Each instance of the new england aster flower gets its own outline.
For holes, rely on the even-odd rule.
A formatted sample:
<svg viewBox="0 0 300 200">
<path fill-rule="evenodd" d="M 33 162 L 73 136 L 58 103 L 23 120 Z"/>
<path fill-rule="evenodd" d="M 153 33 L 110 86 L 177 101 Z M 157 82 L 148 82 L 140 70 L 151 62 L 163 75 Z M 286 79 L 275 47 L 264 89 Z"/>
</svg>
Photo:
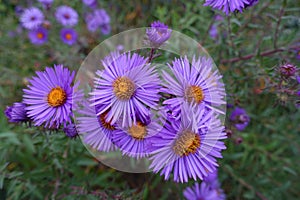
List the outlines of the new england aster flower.
<svg viewBox="0 0 300 200">
<path fill-rule="evenodd" d="M 234 127 L 235 126 L 237 130 L 242 131 L 247 127 L 250 121 L 250 118 L 245 109 L 238 107 L 236 107 L 232 112 L 230 116 L 230 120 L 234 123 Z"/>
<path fill-rule="evenodd" d="M 97 5 L 97 0 L 82 0 L 83 3 L 87 6 L 92 7 L 90 8 L 95 8 Z"/>
<path fill-rule="evenodd" d="M 72 109 L 72 105 L 73 101 L 78 94 L 75 91 L 73 95 L 73 90 L 78 85 L 72 86 L 75 74 L 75 70 L 71 73 L 68 69 L 63 67 L 63 65 L 54 65 L 54 68 L 46 67 L 45 71 L 41 72 L 36 72 L 36 76 L 32 77 L 29 81 L 28 89 L 24 89 L 23 101 L 27 106 L 26 108 L 28 116 L 32 119 L 35 125 L 38 126 L 45 124 L 45 128 L 58 128 L 62 124 L 66 125 L 66 122 L 71 122 L 71 116 L 73 116 Z"/>
<path fill-rule="evenodd" d="M 71 26 L 69 27 L 76 25 L 78 22 L 78 15 L 76 11 L 72 8 L 68 6 L 64 5 L 57 8 L 55 14 L 57 21 L 63 25 L 64 26 Z"/>
<path fill-rule="evenodd" d="M 188 200 L 200 200 L 198 199 L 205 200 L 225 200 L 226 198 L 224 194 L 222 192 L 221 194 L 215 189 L 211 188 L 209 184 L 205 182 L 200 183 L 202 184 L 196 183 L 195 184 L 195 185 L 191 187 L 186 188 L 183 192 L 184 197 Z"/>
<path fill-rule="evenodd" d="M 32 44 L 39 45 L 41 45 L 47 42 L 48 40 L 48 30 L 42 27 L 39 27 L 39 28 L 32 30 L 28 32 L 28 37 Z"/>
<path fill-rule="evenodd" d="M 111 137 L 115 131 L 116 129 L 116 125 L 106 121 L 107 117 L 107 111 L 98 116 L 97 115 L 99 109 L 102 109 L 101 106 L 90 106 L 89 102 L 85 101 L 82 104 L 82 108 L 78 109 L 78 113 L 81 115 L 77 118 L 77 124 L 79 135 L 83 135 L 83 142 L 86 144 L 90 145 L 91 147 L 100 151 L 108 152 L 116 149 L 114 144 L 112 142 Z"/>
<path fill-rule="evenodd" d="M 113 143 L 118 147 L 119 147 L 123 154 L 126 155 L 137 158 L 140 158 L 149 156 L 151 152 L 151 140 L 152 136 L 156 135 L 162 128 L 161 123 L 162 125 L 162 118 L 156 118 L 153 116 L 145 120 L 138 119 L 136 124 L 128 127 L 119 126 L 119 128 L 113 133 L 112 138 Z"/>
<path fill-rule="evenodd" d="M 98 30 L 99 29 L 101 29 L 103 34 L 109 34 L 110 32 L 110 18 L 106 11 L 103 9 L 97 9 L 92 13 L 88 14 L 85 19 L 87 25 L 87 29 L 91 32 L 94 32 Z"/>
<path fill-rule="evenodd" d="M 6 111 L 5 109 L 5 114 L 9 121 L 10 122 L 15 122 L 13 123 L 21 122 L 25 122 L 29 121 L 29 119 L 26 113 L 25 107 L 26 109 L 26 104 L 20 102 L 16 102 L 11 106 L 7 107 Z"/>
<path fill-rule="evenodd" d="M 78 135 L 77 129 L 75 124 L 72 123 L 67 125 L 63 128 L 64 133 L 65 131 L 66 136 L 68 136 L 70 138 L 76 138 Z"/>
<path fill-rule="evenodd" d="M 122 126 L 136 124 L 137 120 L 135 114 L 139 113 L 140 118 L 145 119 L 149 113 L 149 108 L 155 108 L 157 105 L 160 97 L 158 93 L 160 88 L 160 80 L 154 66 L 150 66 L 147 62 L 148 58 L 142 57 L 136 53 L 132 54 L 129 52 L 120 55 L 116 53 L 102 60 L 104 70 L 96 72 L 95 87 L 91 93 L 92 106 L 105 105 L 103 109 L 96 114 L 100 115 L 107 111 L 108 111 L 106 120 L 114 123 L 121 119 L 122 123 Z"/>
<path fill-rule="evenodd" d="M 174 121 L 167 121 L 163 129 L 156 135 L 152 137 L 151 141 L 154 149 L 150 158 L 152 161 L 150 168 L 156 173 L 160 171 L 160 174 L 164 176 L 166 180 L 169 179 L 171 173 L 173 172 L 174 176 L 174 181 L 179 182 L 187 182 L 189 177 L 195 180 L 198 178 L 202 179 L 210 173 L 216 170 L 217 164 L 216 158 L 222 158 L 221 150 L 226 149 L 224 143 L 218 140 L 227 138 L 223 127 L 213 111 L 209 111 L 203 107 L 193 106 L 184 104 L 181 109 L 181 119 Z"/>
<path fill-rule="evenodd" d="M 221 10 L 228 15 L 231 12 L 233 12 L 237 10 L 241 12 L 243 11 L 243 9 L 249 6 L 251 6 L 257 3 L 258 0 L 206 0 L 206 3 L 205 1 L 204 6 L 210 6 L 215 9 Z"/>
<path fill-rule="evenodd" d="M 72 45 L 75 43 L 76 43 L 77 39 L 78 36 L 76 31 L 74 29 L 68 28 L 64 28 L 60 31 L 60 35 L 61 39 L 65 44 Z"/>
<path fill-rule="evenodd" d="M 37 0 L 45 6 L 50 6 L 53 2 L 53 0 Z"/>
<path fill-rule="evenodd" d="M 165 81 L 164 86 L 166 87 L 162 89 L 162 93 L 163 92 L 176 96 L 164 101 L 164 104 L 168 105 L 176 112 L 180 112 L 180 105 L 185 102 L 192 103 L 199 105 L 205 105 L 205 107 L 213 110 L 219 113 L 224 114 L 224 112 L 213 106 L 219 106 L 225 104 L 224 98 L 225 96 L 225 90 L 224 85 L 221 81 L 222 76 L 217 74 L 217 71 L 213 71 L 213 63 L 211 59 L 204 57 L 200 57 L 196 60 L 194 56 L 191 65 L 188 60 L 186 56 L 184 58 L 176 59 L 173 61 L 172 65 L 168 64 L 169 67 L 174 76 L 175 77 L 171 77 L 167 72 L 163 71 L 163 77 Z"/>
<path fill-rule="evenodd" d="M 25 9 L 25 11 L 21 14 L 20 19 L 22 26 L 30 30 L 35 29 L 40 26 L 43 22 L 44 20 L 44 16 L 42 12 L 37 8 L 36 7 L 32 7 L 32 8 Z"/>
<path fill-rule="evenodd" d="M 150 45 L 154 47 L 155 48 L 159 47 L 161 45 L 169 39 L 171 35 L 172 30 L 167 28 L 169 27 L 163 23 L 159 21 L 156 21 L 151 24 L 151 27 L 146 29 L 146 34 L 150 43 Z"/>
<path fill-rule="evenodd" d="M 279 71 L 281 75 L 287 78 L 291 76 L 295 75 L 295 74 L 297 71 L 297 67 L 294 65 L 290 63 L 286 63 L 284 64 L 279 67 Z"/>
</svg>

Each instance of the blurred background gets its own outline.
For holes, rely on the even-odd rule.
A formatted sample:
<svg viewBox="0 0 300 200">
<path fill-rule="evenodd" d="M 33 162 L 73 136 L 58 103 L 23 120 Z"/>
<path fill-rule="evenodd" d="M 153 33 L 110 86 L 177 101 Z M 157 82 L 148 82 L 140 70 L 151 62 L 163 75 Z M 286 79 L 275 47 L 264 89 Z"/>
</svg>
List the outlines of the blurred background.
<svg viewBox="0 0 300 200">
<path fill-rule="evenodd" d="M 80 139 L 70 139 L 60 132 L 51 134 L 23 125 L 8 123 L 4 113 L 5 108 L 14 102 L 22 100 L 22 89 L 26 87 L 27 79 L 34 75 L 36 70 L 41 70 L 54 64 L 63 64 L 73 70 L 77 70 L 88 53 L 103 40 L 115 34 L 133 28 L 150 26 L 153 21 L 158 20 L 168 25 L 171 29 L 184 33 L 199 42 L 209 53 L 219 68 L 226 86 L 228 107 L 226 125 L 229 138 L 225 141 L 227 148 L 223 153 L 224 158 L 219 160 L 219 179 L 228 199 L 300 199 L 299 167 L 300 163 L 300 102 L 299 98 L 300 84 L 297 79 L 300 74 L 299 68 L 300 60 L 300 2 L 292 0 L 264 0 L 240 13 L 234 13 L 228 16 L 221 12 L 203 6 L 204 1 L 198 0 L 185 1 L 181 0 L 97 1 L 97 5 L 88 5 L 82 1 L 72 1 L 56 0 L 49 6 L 34 0 L 19 1 L 15 0 L 0 0 L 0 125 L 0 199 L 183 199 L 182 191 L 188 186 L 193 185 L 194 181 L 184 184 L 178 184 L 152 173 L 134 174 L 120 172 L 105 166 L 92 157 L 82 144 Z M 20 16 L 24 10 L 33 6 L 38 7 L 44 14 L 47 22 L 42 25 L 48 32 L 47 41 L 41 45 L 34 44 L 28 37 L 28 31 L 20 25 Z M 62 27 L 54 17 L 55 8 L 61 5 L 68 5 L 78 12 L 79 22 L 74 28 L 78 35 L 77 41 L 71 45 L 65 44 L 60 38 L 59 32 Z M 109 17 L 105 25 L 94 31 L 89 30 L 88 17 L 96 9 L 104 9 Z M 236 115 L 241 116 L 244 121 L 236 121 Z M 290 75 L 291 68 L 296 70 Z M 237 108 L 244 111 L 238 113 Z"/>
</svg>

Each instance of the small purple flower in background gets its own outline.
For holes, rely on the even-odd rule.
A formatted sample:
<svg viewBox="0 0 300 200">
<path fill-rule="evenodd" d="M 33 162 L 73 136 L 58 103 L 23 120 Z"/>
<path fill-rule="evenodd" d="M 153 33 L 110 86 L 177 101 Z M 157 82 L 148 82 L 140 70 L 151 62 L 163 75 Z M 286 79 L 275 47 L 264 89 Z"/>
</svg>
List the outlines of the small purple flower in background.
<svg viewBox="0 0 300 200">
<path fill-rule="evenodd" d="M 68 6 L 64 5 L 62 6 L 60 6 L 56 9 L 55 16 L 58 22 L 62 24 L 64 26 L 71 26 L 69 27 L 76 25 L 78 22 L 78 15 L 76 11 L 72 8 Z"/>
<path fill-rule="evenodd" d="M 97 151 L 102 151 L 107 152 L 112 151 L 116 149 L 115 145 L 111 142 L 111 137 L 114 133 L 116 129 L 116 125 L 106 121 L 108 112 L 105 112 L 98 116 L 97 117 L 98 110 L 104 109 L 100 107 L 102 106 L 93 107 L 95 106 L 90 106 L 89 102 L 85 101 L 82 104 L 83 108 L 78 110 L 78 112 L 80 115 L 77 119 L 77 125 L 79 133 L 79 135 L 83 135 L 83 141 L 84 143 L 89 145 L 93 148 L 99 150 Z"/>
<path fill-rule="evenodd" d="M 161 170 L 160 175 L 164 175 L 166 181 L 169 178 L 172 171 L 174 175 L 173 179 L 177 182 L 188 182 L 188 178 L 192 178 L 196 181 L 199 177 L 202 180 L 210 173 L 215 171 L 217 166 L 216 159 L 214 158 L 222 158 L 221 150 L 226 149 L 225 145 L 221 140 L 227 138 L 223 127 L 213 111 L 208 111 L 203 107 L 193 106 L 186 104 L 182 104 L 181 120 L 168 120 L 163 129 L 151 139 L 153 151 L 152 150 L 153 155 L 149 158 L 152 160 L 150 167 L 156 174 Z"/>
<path fill-rule="evenodd" d="M 218 32 L 217 25 L 215 24 L 213 24 L 210 29 L 209 31 L 209 35 L 212 39 L 216 40 L 218 36 Z"/>
<path fill-rule="evenodd" d="M 51 5 L 53 2 L 53 0 L 38 0 L 39 2 L 43 4 L 46 8 L 50 6 L 51 6 Z"/>
<path fill-rule="evenodd" d="M 111 28 L 110 24 L 105 24 L 101 26 L 101 30 L 102 34 L 107 35 L 111 32 Z"/>
<path fill-rule="evenodd" d="M 15 12 L 16 16 L 20 17 L 24 11 L 24 8 L 22 6 L 18 6 L 18 4 L 15 8 Z"/>
<path fill-rule="evenodd" d="M 93 106 L 101 105 L 105 105 L 104 109 L 99 111 L 96 115 L 100 115 L 109 110 L 107 116 L 107 120 L 114 124 L 118 120 L 122 120 L 122 126 L 126 125 L 130 126 L 137 123 L 135 114 L 138 112 L 141 118 L 145 119 L 149 115 L 148 107 L 153 108 L 157 106 L 159 98 L 160 80 L 154 66 L 150 66 L 147 62 L 148 59 L 141 56 L 135 53 L 131 55 L 130 52 L 119 55 L 118 53 L 113 54 L 102 61 L 104 68 L 101 72 L 99 69 L 96 73 L 97 77 L 95 79 L 95 89 L 90 93 Z"/>
<path fill-rule="evenodd" d="M 90 7 L 91 8 L 96 8 L 97 6 L 97 0 L 82 0 L 82 1 L 85 5 Z"/>
<path fill-rule="evenodd" d="M 110 25 L 110 18 L 106 11 L 103 9 L 97 9 L 92 13 L 88 14 L 85 19 L 85 20 L 87 24 L 87 28 L 90 32 L 94 32 L 101 28 L 102 32 L 102 33 L 106 35 L 110 33 L 111 30 Z"/>
<path fill-rule="evenodd" d="M 250 121 L 250 118 L 245 109 L 238 107 L 236 107 L 232 112 L 230 116 L 230 120 L 234 123 L 234 127 L 235 126 L 237 130 L 242 131 L 247 127 Z"/>
<path fill-rule="evenodd" d="M 155 47 L 156 48 L 163 44 L 165 42 L 170 38 L 172 30 L 167 28 L 169 27 L 163 23 L 159 21 L 156 21 L 151 24 L 151 27 L 146 29 L 146 33 L 151 46 Z"/>
<path fill-rule="evenodd" d="M 32 30 L 28 32 L 28 36 L 32 44 L 39 45 L 41 45 L 47 42 L 48 40 L 48 33 L 47 29 L 43 28 L 44 27 L 40 27 L 34 30 Z"/>
<path fill-rule="evenodd" d="M 32 8 L 25 9 L 25 11 L 21 14 L 20 19 L 21 23 L 25 28 L 30 30 L 38 28 L 43 22 L 44 20 L 44 16 L 42 12 L 37 8 L 36 7 L 32 7 Z"/>
<path fill-rule="evenodd" d="M 13 123 L 21 122 L 25 122 L 29 121 L 29 119 L 26 113 L 25 107 L 26 109 L 26 104 L 17 102 L 11 106 L 7 107 L 6 111 L 5 109 L 5 114 L 9 121 L 10 122 L 15 122 Z"/>
<path fill-rule="evenodd" d="M 219 191 L 215 189 L 212 189 L 208 183 L 204 182 L 200 183 L 202 184 L 196 183 L 195 184 L 195 185 L 191 187 L 186 188 L 183 192 L 183 194 L 186 200 L 225 200 L 226 198 L 226 197 L 223 193 L 219 193 Z"/>
<path fill-rule="evenodd" d="M 28 89 L 24 89 L 23 102 L 27 104 L 26 108 L 28 116 L 32 119 L 35 124 L 35 126 L 39 126 L 43 124 L 48 128 L 59 128 L 60 124 L 66 125 L 66 121 L 67 122 L 71 123 L 73 101 L 76 97 L 77 93 L 75 92 L 73 95 L 73 90 L 78 85 L 72 86 L 75 75 L 75 70 L 71 73 L 68 69 L 63 67 L 63 65 L 54 65 L 54 68 L 46 67 L 45 71 L 41 72 L 40 71 L 36 72 L 36 76 L 32 77 L 29 81 Z"/>
<path fill-rule="evenodd" d="M 217 71 L 213 71 L 213 63 L 211 59 L 204 57 L 200 57 L 196 60 L 194 56 L 191 65 L 187 57 L 183 57 L 185 58 L 175 59 L 172 63 L 172 65 L 168 64 L 171 71 L 174 75 L 174 78 L 164 71 L 163 72 L 163 77 L 165 81 L 162 91 L 168 94 L 174 95 L 175 97 L 164 101 L 163 103 L 170 106 L 173 110 L 179 113 L 180 109 L 180 106 L 183 102 L 194 103 L 198 105 L 205 105 L 206 108 L 211 109 L 219 113 L 224 114 L 224 112 L 213 106 L 216 105 L 222 105 L 226 103 L 223 99 L 225 98 L 225 90 L 224 85 L 221 81 L 222 76 L 217 74 Z"/>
<path fill-rule="evenodd" d="M 76 125 L 71 123 L 71 124 L 66 125 L 63 129 L 64 133 L 65 131 L 66 136 L 68 136 L 70 138 L 76 138 L 78 135 L 77 128 L 76 130 Z"/>
<path fill-rule="evenodd" d="M 297 69 L 295 65 L 289 63 L 285 63 L 287 64 L 284 64 L 279 67 L 279 71 L 281 75 L 287 78 L 292 76 L 295 75 L 296 71 L 297 73 Z"/>
<path fill-rule="evenodd" d="M 257 4 L 257 0 L 206 0 L 206 3 L 205 1 L 204 6 L 210 6 L 215 9 L 222 10 L 227 15 L 231 12 L 233 12 L 237 10 L 240 12 L 242 12 L 244 8 L 254 5 L 256 2 Z"/>
<path fill-rule="evenodd" d="M 77 39 L 78 36 L 76 31 L 73 29 L 67 28 L 63 28 L 60 32 L 60 36 L 62 41 L 67 44 L 70 45 L 74 45 L 72 44 L 76 43 Z"/>
</svg>

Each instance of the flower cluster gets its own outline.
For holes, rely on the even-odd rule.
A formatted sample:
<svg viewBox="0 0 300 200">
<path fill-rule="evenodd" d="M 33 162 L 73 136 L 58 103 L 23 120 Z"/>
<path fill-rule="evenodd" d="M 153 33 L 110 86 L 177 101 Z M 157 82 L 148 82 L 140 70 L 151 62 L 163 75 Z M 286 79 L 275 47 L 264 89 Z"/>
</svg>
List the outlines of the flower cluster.
<svg viewBox="0 0 300 200">
<path fill-rule="evenodd" d="M 66 134 L 70 137 L 77 137 L 77 132 L 73 125 L 72 129 L 73 119 L 73 101 L 77 98 L 81 98 L 81 92 L 75 91 L 78 85 L 79 84 L 74 84 L 75 71 L 71 72 L 62 65 L 54 65 L 54 68 L 46 67 L 45 71 L 38 71 L 35 76 L 30 79 L 28 87 L 24 89 L 24 93 L 22 102 L 12 104 L 14 105 L 6 108 L 5 113 L 10 122 L 29 122 L 36 126 L 42 126 L 49 130 L 58 130 L 63 127 Z"/>
<path fill-rule="evenodd" d="M 231 11 L 231 13 L 237 11 L 241 12 L 247 7 L 255 5 L 257 2 L 258 4 L 258 0 L 206 0 L 204 4 L 204 6 L 210 6 L 215 9 L 221 10 L 228 15 Z"/>
<path fill-rule="evenodd" d="M 70 45 L 72 45 L 76 43 L 78 39 L 78 34 L 74 27 L 78 24 L 79 18 L 80 16 L 76 10 L 66 5 L 62 5 L 55 8 L 51 7 L 53 0 L 40 0 L 43 6 L 47 13 L 46 15 L 37 7 L 33 7 L 23 10 L 20 16 L 20 20 L 21 24 L 24 28 L 28 30 L 28 37 L 31 42 L 36 45 L 40 45 L 45 44 L 48 40 L 49 34 L 49 30 L 53 28 L 51 23 L 54 19 L 50 16 L 55 16 L 55 19 L 61 27 L 60 34 L 60 38 L 63 43 Z M 96 9 L 96 10 L 89 11 L 86 18 L 87 28 L 89 31 L 94 32 L 98 29 L 101 29 L 103 34 L 106 35 L 110 33 L 110 18 L 104 9 Z M 84 4 L 94 8 L 97 8 L 97 1 L 83 1 Z M 53 12 L 53 14 L 49 16 L 49 12 Z"/>
</svg>

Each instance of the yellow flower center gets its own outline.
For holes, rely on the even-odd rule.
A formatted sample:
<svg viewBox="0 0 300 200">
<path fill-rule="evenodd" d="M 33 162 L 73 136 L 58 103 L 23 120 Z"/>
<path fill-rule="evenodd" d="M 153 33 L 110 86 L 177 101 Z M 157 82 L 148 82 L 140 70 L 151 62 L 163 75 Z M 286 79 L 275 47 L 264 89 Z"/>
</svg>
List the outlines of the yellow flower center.
<svg viewBox="0 0 300 200">
<path fill-rule="evenodd" d="M 69 33 L 68 32 L 65 36 L 65 37 L 67 40 L 71 40 L 72 39 L 72 35 Z"/>
<path fill-rule="evenodd" d="M 48 104 L 53 107 L 55 107 L 63 105 L 66 101 L 67 97 L 65 92 L 62 88 L 58 86 L 58 87 L 53 88 L 50 92 L 47 97 Z"/>
<path fill-rule="evenodd" d="M 106 122 L 106 118 L 109 111 L 105 111 L 107 112 L 102 113 L 99 118 L 102 125 L 105 129 L 110 130 L 115 130 L 115 127 L 111 124 L 111 120 L 108 122 Z"/>
<path fill-rule="evenodd" d="M 202 88 L 201 88 L 198 86 L 193 85 L 191 86 L 190 86 L 186 89 L 185 94 L 185 99 L 190 103 L 194 101 L 194 102 L 198 104 L 202 102 L 204 98 L 204 94 Z"/>
<path fill-rule="evenodd" d="M 174 152 L 178 155 L 181 156 L 186 156 L 192 153 L 192 154 L 196 152 L 197 148 L 199 148 L 200 144 L 200 138 L 198 134 L 196 134 L 189 130 L 185 130 L 187 131 L 182 132 L 180 136 L 177 138 L 173 147 Z"/>
<path fill-rule="evenodd" d="M 113 90 L 117 98 L 121 100 L 129 100 L 133 94 L 135 90 L 135 86 L 133 82 L 127 77 L 123 76 L 124 77 L 118 77 L 113 83 Z"/>
<path fill-rule="evenodd" d="M 44 34 L 40 32 L 37 33 L 37 38 L 39 39 L 43 39 L 44 38 Z"/>
<path fill-rule="evenodd" d="M 142 122 L 138 121 L 136 125 L 131 126 L 128 131 L 131 136 L 136 139 L 144 139 L 145 135 L 146 137 L 147 132 L 146 127 Z"/>
</svg>

